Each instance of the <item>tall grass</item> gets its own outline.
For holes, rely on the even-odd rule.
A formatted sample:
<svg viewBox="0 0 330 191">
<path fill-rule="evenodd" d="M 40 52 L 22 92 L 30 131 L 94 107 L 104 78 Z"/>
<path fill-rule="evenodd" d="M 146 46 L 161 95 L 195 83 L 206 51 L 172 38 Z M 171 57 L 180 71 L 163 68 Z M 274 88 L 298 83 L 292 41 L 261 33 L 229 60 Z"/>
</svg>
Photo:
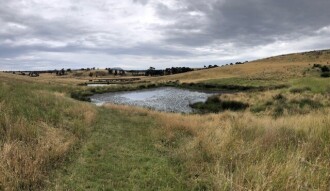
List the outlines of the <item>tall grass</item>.
<svg viewBox="0 0 330 191">
<path fill-rule="evenodd" d="M 97 111 L 93 107 L 83 103 L 79 103 L 63 96 L 63 94 L 49 91 L 46 85 L 39 84 L 39 85 L 24 83 L 22 84 L 14 80 L 3 80 L 0 83 L 0 180 L 0 190 L 32 190 L 41 189 L 47 180 L 47 176 L 52 170 L 65 161 L 68 155 L 89 131 L 88 127 L 93 121 Z"/>
<path fill-rule="evenodd" d="M 155 145 L 161 153 L 165 153 L 169 157 L 171 157 L 172 165 L 176 167 L 178 171 L 186 175 L 186 184 L 197 190 L 314 190 L 328 190 L 330 185 L 329 177 L 330 173 L 330 122 L 329 109 L 322 111 L 316 111 L 302 115 L 291 115 L 275 118 L 266 115 L 262 116 L 257 116 L 248 111 L 236 113 L 228 111 L 220 114 L 196 115 L 166 114 L 123 106 L 107 106 L 118 109 L 124 112 L 141 112 L 151 116 L 158 121 L 158 127 L 153 130 L 159 141 Z"/>
</svg>

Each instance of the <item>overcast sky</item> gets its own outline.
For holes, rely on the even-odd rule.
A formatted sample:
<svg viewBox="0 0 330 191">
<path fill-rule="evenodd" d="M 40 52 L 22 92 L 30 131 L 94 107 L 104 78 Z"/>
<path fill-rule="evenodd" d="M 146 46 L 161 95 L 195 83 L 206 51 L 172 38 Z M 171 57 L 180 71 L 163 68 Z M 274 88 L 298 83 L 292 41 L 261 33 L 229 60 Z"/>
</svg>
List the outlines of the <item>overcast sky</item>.
<svg viewBox="0 0 330 191">
<path fill-rule="evenodd" d="M 102 68 L 109 67 L 121 67 L 127 69 L 143 69 L 152 66 L 159 68 L 179 66 L 202 67 L 213 63 L 219 65 L 232 62 L 249 60 L 287 53 L 330 48 L 330 0 L 0 0 L 0 70 L 27 70 L 96 67 Z"/>
</svg>

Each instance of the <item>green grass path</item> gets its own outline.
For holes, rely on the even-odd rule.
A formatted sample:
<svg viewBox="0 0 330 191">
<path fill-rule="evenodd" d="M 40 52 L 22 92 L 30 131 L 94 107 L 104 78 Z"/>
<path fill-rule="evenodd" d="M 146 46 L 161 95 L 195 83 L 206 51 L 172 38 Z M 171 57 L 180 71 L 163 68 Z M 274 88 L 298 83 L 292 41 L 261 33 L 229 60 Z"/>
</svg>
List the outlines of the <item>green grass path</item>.
<svg viewBox="0 0 330 191">
<path fill-rule="evenodd" d="M 99 114 L 95 129 L 92 134 L 79 152 L 76 159 L 65 169 L 61 170 L 60 174 L 54 183 L 56 190 L 184 190 L 185 186 L 183 185 L 182 176 L 175 172 L 169 163 L 168 159 L 157 151 L 154 145 L 156 141 L 151 134 L 155 124 L 151 117 L 137 114 L 124 114 L 113 110 L 101 108 Z"/>
</svg>

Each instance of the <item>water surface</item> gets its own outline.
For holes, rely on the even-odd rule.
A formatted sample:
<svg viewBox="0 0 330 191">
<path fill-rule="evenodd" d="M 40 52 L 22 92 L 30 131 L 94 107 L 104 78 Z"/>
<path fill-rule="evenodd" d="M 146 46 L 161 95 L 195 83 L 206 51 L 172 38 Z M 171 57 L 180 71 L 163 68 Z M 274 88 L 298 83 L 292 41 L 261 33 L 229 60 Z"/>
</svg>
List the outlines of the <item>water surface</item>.
<svg viewBox="0 0 330 191">
<path fill-rule="evenodd" d="M 198 102 L 204 102 L 207 98 L 214 94 L 196 91 L 180 89 L 171 87 L 156 88 L 154 89 L 141 90 L 126 92 L 120 92 L 100 94 L 92 96 L 91 99 L 92 102 L 98 105 L 102 105 L 106 103 L 111 103 L 129 105 L 151 108 L 159 111 L 172 112 L 186 113 L 190 113 L 194 110 L 188 105 Z"/>
</svg>

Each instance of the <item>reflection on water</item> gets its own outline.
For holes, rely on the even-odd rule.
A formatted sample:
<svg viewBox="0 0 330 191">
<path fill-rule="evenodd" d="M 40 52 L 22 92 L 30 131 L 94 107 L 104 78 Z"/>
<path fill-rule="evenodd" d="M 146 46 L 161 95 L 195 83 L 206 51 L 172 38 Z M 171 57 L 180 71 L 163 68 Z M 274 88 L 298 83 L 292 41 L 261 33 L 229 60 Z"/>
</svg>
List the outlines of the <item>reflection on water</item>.
<svg viewBox="0 0 330 191">
<path fill-rule="evenodd" d="M 127 92 L 106 93 L 104 94 L 95 95 L 91 97 L 92 102 L 98 105 L 101 105 L 105 103 L 110 103 L 130 105 L 151 108 L 156 110 L 169 112 L 192 113 L 192 108 L 188 105 L 198 102 L 202 102 L 206 100 L 206 99 L 213 94 L 187 90 L 179 89 L 177 88 L 168 87 L 164 88 L 160 88 Z"/>
</svg>

